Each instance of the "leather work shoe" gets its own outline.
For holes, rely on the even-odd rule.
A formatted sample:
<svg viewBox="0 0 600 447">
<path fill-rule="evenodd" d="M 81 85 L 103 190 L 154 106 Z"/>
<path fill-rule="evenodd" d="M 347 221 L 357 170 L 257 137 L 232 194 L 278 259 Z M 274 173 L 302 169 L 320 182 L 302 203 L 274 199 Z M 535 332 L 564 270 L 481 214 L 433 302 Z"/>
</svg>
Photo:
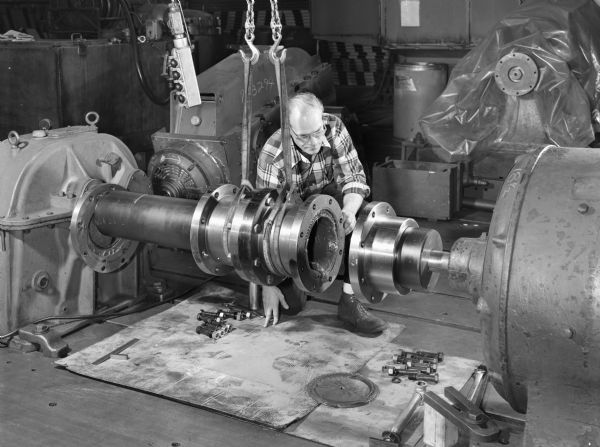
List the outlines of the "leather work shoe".
<svg viewBox="0 0 600 447">
<path fill-rule="evenodd" d="M 381 332 L 387 327 L 387 323 L 383 320 L 370 314 L 365 307 L 355 296 L 343 293 L 338 306 L 338 319 L 352 325 L 356 331 L 366 334 L 372 334 Z"/>
</svg>

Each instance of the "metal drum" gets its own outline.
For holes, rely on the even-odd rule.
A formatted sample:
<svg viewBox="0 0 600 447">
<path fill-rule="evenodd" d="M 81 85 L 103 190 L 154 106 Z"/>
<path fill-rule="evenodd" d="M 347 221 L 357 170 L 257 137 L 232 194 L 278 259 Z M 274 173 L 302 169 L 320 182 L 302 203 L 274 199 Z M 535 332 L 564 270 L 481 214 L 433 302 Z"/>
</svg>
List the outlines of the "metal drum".
<svg viewBox="0 0 600 447">
<path fill-rule="evenodd" d="M 446 86 L 448 74 L 448 68 L 446 64 L 420 62 L 416 63 L 404 63 L 396 64 L 394 68 L 393 128 L 393 137 L 408 140 L 413 140 L 416 134 L 422 132 L 418 124 L 418 120 L 423 114 L 425 110 L 442 92 Z"/>
<path fill-rule="evenodd" d="M 487 238 L 458 240 L 452 248 L 449 269 L 451 283 L 479 297 L 478 308 L 481 312 L 486 361 L 497 389 L 517 411 L 527 411 L 528 388 L 542 381 L 559 386 L 573 384 L 585 389 L 594 390 L 600 387 L 600 252 L 600 154 L 596 148 L 562 148 L 548 146 L 518 160 L 505 182 L 497 202 Z"/>
</svg>

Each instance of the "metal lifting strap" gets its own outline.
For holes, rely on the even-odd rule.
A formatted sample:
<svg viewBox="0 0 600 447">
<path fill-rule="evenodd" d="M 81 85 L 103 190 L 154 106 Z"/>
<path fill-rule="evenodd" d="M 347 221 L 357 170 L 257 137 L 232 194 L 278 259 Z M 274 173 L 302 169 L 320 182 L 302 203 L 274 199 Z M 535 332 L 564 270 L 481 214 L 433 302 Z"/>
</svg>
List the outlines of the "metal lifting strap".
<svg viewBox="0 0 600 447">
<path fill-rule="evenodd" d="M 271 19 L 270 24 L 272 32 L 273 44 L 269 51 L 269 57 L 275 68 L 277 87 L 280 100 L 280 112 L 281 130 L 282 146 L 284 154 L 284 161 L 286 181 L 285 189 L 290 189 L 292 182 L 292 155 L 289 149 L 291 143 L 289 126 L 287 114 L 287 103 L 288 99 L 287 88 L 287 84 L 285 72 L 285 66 L 286 50 L 279 46 L 282 38 L 282 26 L 279 15 L 277 0 L 270 0 L 271 6 Z"/>
<path fill-rule="evenodd" d="M 252 124 L 251 120 L 252 112 L 252 96 L 248 93 L 251 91 L 252 77 L 252 67 L 258 62 L 260 53 L 253 43 L 255 26 L 254 21 L 254 0 L 247 0 L 247 12 L 245 24 L 245 40 L 251 52 L 247 55 L 242 49 L 239 50 L 244 66 L 244 86 L 243 103 L 242 134 L 241 163 L 242 161 L 241 180 L 241 186 L 245 185 L 252 188 L 252 184 L 249 179 L 249 161 L 251 140 L 250 142 Z"/>
</svg>

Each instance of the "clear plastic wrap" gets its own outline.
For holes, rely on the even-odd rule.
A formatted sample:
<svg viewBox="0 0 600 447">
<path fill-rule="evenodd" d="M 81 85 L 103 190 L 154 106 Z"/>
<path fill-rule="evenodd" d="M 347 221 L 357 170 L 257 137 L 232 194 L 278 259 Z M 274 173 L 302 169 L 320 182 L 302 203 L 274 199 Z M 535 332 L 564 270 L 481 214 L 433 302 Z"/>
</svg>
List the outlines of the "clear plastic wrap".
<svg viewBox="0 0 600 447">
<path fill-rule="evenodd" d="M 455 66 L 445 90 L 426 111 L 420 122 L 427 139 L 433 144 L 441 147 L 437 154 L 447 162 L 464 158 L 480 147 L 497 147 L 500 142 L 554 144 L 564 146 L 588 146 L 594 139 L 592 116 L 597 116 L 600 104 L 600 7 L 592 0 L 544 0 L 529 2 L 501 20 L 487 37 Z M 531 92 L 518 96 L 505 94 L 496 83 L 496 67 L 501 58 L 514 53 L 527 54 L 537 67 L 539 79 Z"/>
</svg>

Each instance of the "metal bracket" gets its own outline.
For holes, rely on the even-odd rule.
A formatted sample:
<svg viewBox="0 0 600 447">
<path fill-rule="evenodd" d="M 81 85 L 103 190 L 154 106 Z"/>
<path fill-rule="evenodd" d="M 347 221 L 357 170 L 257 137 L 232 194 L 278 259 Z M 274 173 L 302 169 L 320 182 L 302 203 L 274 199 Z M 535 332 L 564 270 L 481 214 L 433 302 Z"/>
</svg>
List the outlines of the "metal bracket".
<svg viewBox="0 0 600 447">
<path fill-rule="evenodd" d="M 31 324 L 19 329 L 18 334 L 20 338 L 31 343 L 39 347 L 44 356 L 55 358 L 65 356 L 69 350 L 68 344 L 64 341 L 58 333 L 45 324 Z"/>
<path fill-rule="evenodd" d="M 478 407 L 471 402 L 457 390 L 453 387 L 446 387 L 444 390 L 444 395 L 450 402 L 446 401 L 435 393 L 431 392 L 424 393 L 424 402 L 430 406 L 456 426 L 459 430 L 467 433 L 475 440 L 485 442 L 491 442 L 498 439 L 500 432 L 499 427 Z"/>
</svg>

